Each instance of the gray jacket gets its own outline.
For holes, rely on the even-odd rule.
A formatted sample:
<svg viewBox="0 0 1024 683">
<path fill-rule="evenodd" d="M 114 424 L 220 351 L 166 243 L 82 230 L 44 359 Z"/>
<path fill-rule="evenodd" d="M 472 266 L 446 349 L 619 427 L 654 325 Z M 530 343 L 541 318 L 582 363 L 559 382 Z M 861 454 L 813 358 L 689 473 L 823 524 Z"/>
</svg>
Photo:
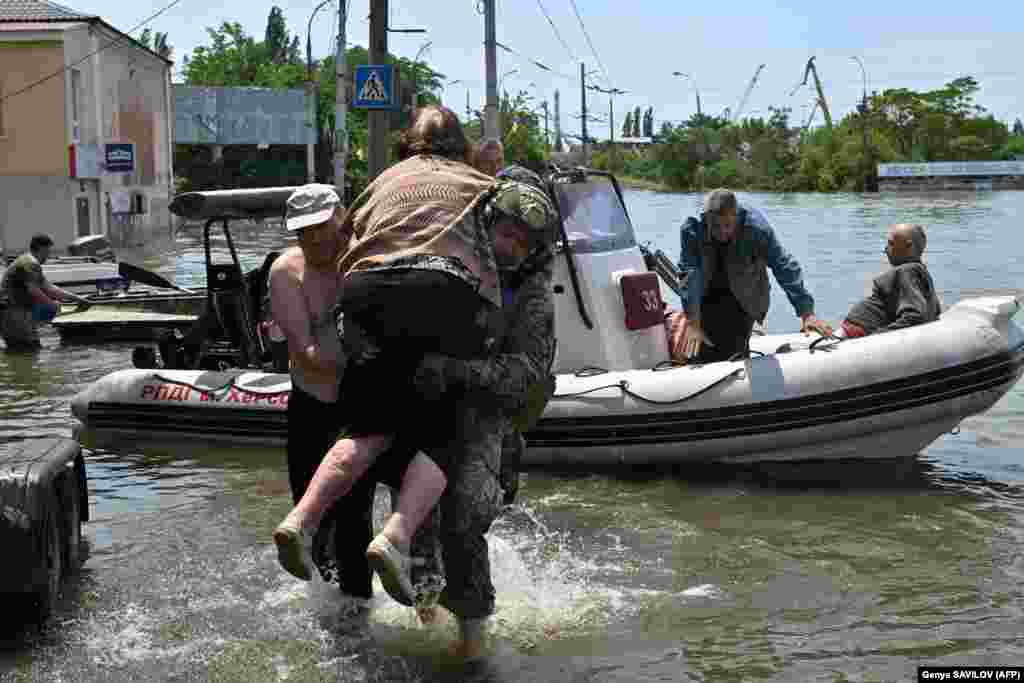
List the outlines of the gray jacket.
<svg viewBox="0 0 1024 683">
<path fill-rule="evenodd" d="M 900 329 L 937 320 L 941 311 L 941 306 L 930 274 L 926 266 L 917 259 L 907 259 L 874 279 L 871 295 L 853 306 L 847 316 L 848 321 L 861 327 L 869 334 Z"/>
<path fill-rule="evenodd" d="M 747 313 L 756 321 L 762 323 L 769 309 L 770 297 L 770 283 L 766 272 L 769 267 L 800 317 L 814 311 L 814 300 L 804 286 L 800 265 L 780 243 L 767 219 L 759 211 L 740 206 L 737 212 L 737 230 L 734 239 L 729 243 L 726 264 L 730 289 Z M 689 275 L 683 305 L 689 319 L 700 320 L 703 297 L 714 275 L 715 261 L 715 245 L 705 217 L 702 213 L 700 219 L 689 218 L 681 229 L 681 258 L 679 266 L 682 273 Z"/>
</svg>

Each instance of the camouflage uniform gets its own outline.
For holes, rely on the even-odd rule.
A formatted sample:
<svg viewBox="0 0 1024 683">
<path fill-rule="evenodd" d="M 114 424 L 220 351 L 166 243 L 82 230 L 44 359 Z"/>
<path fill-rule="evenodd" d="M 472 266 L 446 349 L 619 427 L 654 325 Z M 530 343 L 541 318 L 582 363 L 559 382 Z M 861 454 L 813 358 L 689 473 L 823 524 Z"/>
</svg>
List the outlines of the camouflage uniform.
<svg viewBox="0 0 1024 683">
<path fill-rule="evenodd" d="M 502 280 L 513 295 L 503 310 L 505 335 L 492 356 L 482 360 L 450 361 L 452 379 L 468 389 L 459 409 L 459 433 L 450 445 L 448 483 L 440 503 L 413 539 L 412 554 L 425 563 L 414 569 L 413 580 L 424 603 L 430 603 L 429 589 L 447 583 L 438 601 L 461 619 L 480 619 L 494 612 L 495 591 L 491 579 L 486 533 L 502 508 L 501 474 L 503 443 L 513 455 L 525 447 L 520 433 L 512 426 L 527 408 L 527 399 L 538 385 L 548 386 L 555 349 L 552 279 L 553 252 L 546 247 L 532 255 L 517 272 Z"/>
<path fill-rule="evenodd" d="M 26 252 L 13 261 L 5 272 L 0 287 L 8 303 L 6 310 L 0 312 L 0 334 L 9 348 L 28 348 L 40 346 L 39 324 L 33 314 L 34 301 L 29 291 L 30 286 L 43 287 L 49 284 L 43 273 L 42 265 L 31 253 Z"/>
</svg>

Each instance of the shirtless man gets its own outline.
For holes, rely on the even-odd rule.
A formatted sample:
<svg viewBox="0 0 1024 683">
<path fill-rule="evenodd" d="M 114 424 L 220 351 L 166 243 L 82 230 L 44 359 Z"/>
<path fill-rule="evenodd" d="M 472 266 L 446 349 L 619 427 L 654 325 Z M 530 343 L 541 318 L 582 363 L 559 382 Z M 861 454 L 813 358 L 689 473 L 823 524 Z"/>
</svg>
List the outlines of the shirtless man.
<svg viewBox="0 0 1024 683">
<path fill-rule="evenodd" d="M 288 406 L 287 456 L 290 485 L 295 502 L 299 501 L 323 456 L 335 442 L 338 432 L 337 404 L 340 379 L 344 369 L 344 354 L 337 335 L 333 311 L 339 297 L 342 278 L 335 266 L 339 253 L 346 249 L 351 235 L 340 233 L 344 209 L 332 185 L 311 184 L 298 188 L 287 200 L 286 229 L 298 237 L 298 245 L 288 248 L 272 265 L 269 276 L 272 315 L 287 340 L 292 388 Z M 345 524 L 333 524 L 340 512 L 336 507 L 326 518 L 316 539 L 311 539 L 308 550 L 325 581 L 336 580 L 344 593 L 361 598 L 370 598 L 370 573 L 364 550 L 371 539 L 368 516 L 362 525 L 349 518 Z M 337 560 L 324 547 L 330 540 L 332 526 L 334 531 Z M 353 542 L 352 536 L 358 531 L 366 536 L 365 543 Z"/>
</svg>

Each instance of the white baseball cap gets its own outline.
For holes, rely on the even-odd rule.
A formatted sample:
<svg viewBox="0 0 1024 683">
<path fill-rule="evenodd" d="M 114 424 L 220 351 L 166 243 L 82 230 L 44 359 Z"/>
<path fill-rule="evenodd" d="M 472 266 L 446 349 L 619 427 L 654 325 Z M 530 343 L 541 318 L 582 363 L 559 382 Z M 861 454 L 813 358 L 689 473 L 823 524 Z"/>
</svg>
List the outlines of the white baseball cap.
<svg viewBox="0 0 1024 683">
<path fill-rule="evenodd" d="M 324 184 L 308 184 L 296 189 L 289 197 L 286 203 L 286 229 L 290 232 L 295 232 L 307 227 L 323 223 L 330 219 L 341 204 L 339 197 L 333 186 Z"/>
</svg>

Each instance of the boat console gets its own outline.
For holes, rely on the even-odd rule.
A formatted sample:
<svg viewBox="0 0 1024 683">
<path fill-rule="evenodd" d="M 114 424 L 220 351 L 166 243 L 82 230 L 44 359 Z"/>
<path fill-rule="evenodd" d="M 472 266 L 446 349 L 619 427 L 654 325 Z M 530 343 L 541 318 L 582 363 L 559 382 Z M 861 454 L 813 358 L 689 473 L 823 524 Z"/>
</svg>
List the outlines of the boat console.
<svg viewBox="0 0 1024 683">
<path fill-rule="evenodd" d="M 268 271 L 280 252 L 269 253 L 259 269 L 243 273 L 230 229 L 231 220 L 279 218 L 284 215 L 286 201 L 295 188 L 291 187 L 264 188 L 184 193 L 175 197 L 169 207 L 172 213 L 191 220 L 206 220 L 203 233 L 206 279 L 206 306 L 203 314 L 187 332 L 167 331 L 157 341 L 160 363 L 153 349 L 138 347 L 133 354 L 133 363 L 140 368 L 151 368 L 221 370 L 232 368 L 248 368 L 287 373 L 287 355 L 279 348 L 284 342 L 271 339 L 263 323 L 268 317 Z M 229 262 L 215 262 L 211 247 L 212 232 L 219 223 L 231 257 Z"/>
<path fill-rule="evenodd" d="M 553 373 L 570 373 L 599 369 L 609 371 L 653 368 L 669 359 L 668 343 L 664 325 L 665 302 L 662 295 L 661 278 L 649 268 L 644 252 L 637 242 L 619 185 L 611 174 L 585 169 L 557 171 L 549 177 L 548 185 L 561 219 L 563 234 L 554 272 L 557 348 Z"/>
</svg>

